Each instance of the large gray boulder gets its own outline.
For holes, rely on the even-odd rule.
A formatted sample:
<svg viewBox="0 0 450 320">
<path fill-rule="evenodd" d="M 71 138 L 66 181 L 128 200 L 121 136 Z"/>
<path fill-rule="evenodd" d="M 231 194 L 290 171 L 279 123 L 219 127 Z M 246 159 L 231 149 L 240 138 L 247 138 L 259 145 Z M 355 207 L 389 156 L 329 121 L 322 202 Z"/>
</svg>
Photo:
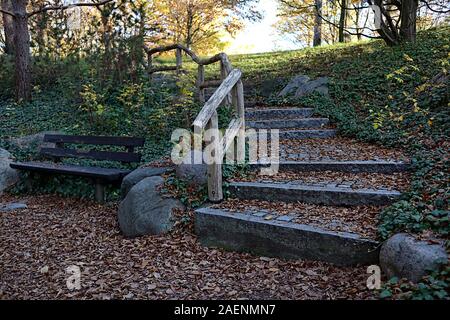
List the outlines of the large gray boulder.
<svg viewBox="0 0 450 320">
<path fill-rule="evenodd" d="M 159 176 L 154 176 L 143 179 L 131 188 L 126 197 L 121 203 L 119 207 L 118 214 L 119 226 L 124 235 L 128 237 L 134 237 L 144 235 L 157 235 L 170 231 L 174 224 L 173 213 L 173 209 L 185 209 L 180 201 L 174 198 L 164 197 L 159 190 L 165 180 Z"/>
<path fill-rule="evenodd" d="M 295 97 L 299 98 L 309 94 L 313 92 L 317 92 L 323 95 L 328 96 L 329 93 L 328 88 L 328 78 L 326 77 L 321 77 L 314 80 L 308 82 L 298 87 L 297 91 L 295 93 Z"/>
<path fill-rule="evenodd" d="M 307 95 L 311 93 L 316 92 L 321 93 L 322 95 L 329 96 L 328 83 L 328 77 L 321 77 L 314 80 L 310 80 L 308 76 L 303 75 L 299 75 L 292 79 L 288 84 L 279 94 L 279 96 L 293 96 L 299 98 Z"/>
<path fill-rule="evenodd" d="M 294 94 L 300 86 L 302 86 L 307 83 L 310 79 L 308 76 L 304 75 L 297 75 L 287 84 L 279 94 L 279 96 L 286 96 Z"/>
<path fill-rule="evenodd" d="M 37 152 L 43 147 L 53 147 L 56 145 L 53 143 L 43 142 L 45 134 L 64 134 L 59 131 L 43 131 L 38 133 L 30 135 L 19 137 L 10 138 L 9 143 L 14 147 L 20 149 L 24 149 L 31 150 Z"/>
<path fill-rule="evenodd" d="M 158 167 L 147 167 L 143 168 L 139 168 L 133 171 L 124 178 L 121 185 L 121 195 L 122 199 L 124 199 L 133 186 L 142 180 L 148 177 L 156 176 L 161 175 L 167 172 L 170 168 Z"/>
<path fill-rule="evenodd" d="M 10 163 L 14 160 L 11 154 L 6 150 L 0 148 L 0 195 L 5 190 L 11 187 L 19 181 L 19 174 L 17 170 L 10 168 Z"/>
<path fill-rule="evenodd" d="M 181 164 L 176 167 L 176 173 L 177 177 L 191 185 L 202 186 L 207 184 L 207 165 L 203 161 L 203 154 L 200 150 L 195 150 L 189 152 L 183 159 Z"/>
<path fill-rule="evenodd" d="M 426 242 L 417 240 L 413 237 L 405 233 L 401 233 L 393 236 L 386 241 L 382 246 L 380 252 L 380 266 L 389 278 L 394 277 L 405 278 L 413 282 L 418 281 L 427 274 L 427 270 L 437 268 L 440 261 L 446 261 L 447 255 L 445 248 L 438 244 L 430 244 Z"/>
</svg>

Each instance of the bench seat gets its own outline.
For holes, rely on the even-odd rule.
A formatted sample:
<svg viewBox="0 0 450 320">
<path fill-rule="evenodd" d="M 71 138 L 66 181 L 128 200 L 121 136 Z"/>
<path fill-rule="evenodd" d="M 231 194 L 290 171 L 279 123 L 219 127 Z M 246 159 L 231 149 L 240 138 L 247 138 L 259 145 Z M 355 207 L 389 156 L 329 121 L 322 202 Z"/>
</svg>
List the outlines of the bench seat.
<svg viewBox="0 0 450 320">
<path fill-rule="evenodd" d="M 87 167 L 75 165 L 62 164 L 58 164 L 46 162 L 20 162 L 18 163 L 11 163 L 10 166 L 11 168 L 30 171 L 43 172 L 62 174 L 80 176 L 89 177 L 95 179 L 99 179 L 108 182 L 118 182 L 122 180 L 125 176 L 131 172 L 131 170 L 117 169 L 113 168 L 91 167 Z"/>
</svg>

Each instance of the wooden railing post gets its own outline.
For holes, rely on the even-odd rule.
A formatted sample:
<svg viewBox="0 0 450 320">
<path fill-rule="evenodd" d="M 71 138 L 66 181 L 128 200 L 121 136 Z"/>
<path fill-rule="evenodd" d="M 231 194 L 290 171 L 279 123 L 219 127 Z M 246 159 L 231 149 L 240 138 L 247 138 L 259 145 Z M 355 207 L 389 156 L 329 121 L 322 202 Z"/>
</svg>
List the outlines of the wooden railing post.
<svg viewBox="0 0 450 320">
<path fill-rule="evenodd" d="M 225 64 L 223 60 L 221 60 L 220 63 L 220 71 L 221 81 L 223 82 L 227 77 L 229 73 Z M 232 99 L 231 94 L 228 94 L 224 100 L 223 99 L 222 105 L 228 105 L 232 104 Z"/>
<path fill-rule="evenodd" d="M 220 144 L 220 140 L 218 124 L 218 115 L 216 110 L 214 112 L 207 124 L 206 128 L 208 131 L 209 144 L 212 148 L 212 152 L 207 152 L 207 156 L 208 158 L 207 162 L 208 190 L 208 196 L 211 202 L 218 202 L 223 200 L 222 183 L 222 163 L 223 155 L 222 148 Z"/>
<path fill-rule="evenodd" d="M 242 80 L 239 80 L 236 85 L 236 109 L 238 116 L 241 121 L 241 127 L 237 135 L 237 155 L 236 157 L 237 163 L 244 163 L 245 159 L 245 113 L 244 96 L 244 92 Z"/>
<path fill-rule="evenodd" d="M 201 86 L 205 80 L 205 69 L 204 65 L 198 65 L 197 85 L 199 102 L 202 104 L 205 103 L 205 93 L 204 89 L 201 88 Z"/>
<path fill-rule="evenodd" d="M 182 66 L 182 52 L 181 48 L 177 48 L 176 51 L 176 72 L 178 76 L 181 72 Z"/>
</svg>

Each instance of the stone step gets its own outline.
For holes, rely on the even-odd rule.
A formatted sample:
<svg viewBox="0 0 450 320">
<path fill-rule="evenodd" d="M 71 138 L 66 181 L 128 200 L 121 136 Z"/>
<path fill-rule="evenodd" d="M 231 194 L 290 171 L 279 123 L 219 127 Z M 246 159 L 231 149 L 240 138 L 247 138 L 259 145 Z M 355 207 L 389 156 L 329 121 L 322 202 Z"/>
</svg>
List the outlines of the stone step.
<svg viewBox="0 0 450 320">
<path fill-rule="evenodd" d="M 315 139 L 330 138 L 336 136 L 336 129 L 300 129 L 298 130 L 279 130 L 279 134 L 278 138 L 281 140 L 302 139 L 308 139 L 310 138 Z M 265 129 L 254 129 L 256 134 L 260 134 L 259 130 L 267 130 Z M 267 132 L 267 137 L 270 142 L 271 139 L 271 133 Z M 248 132 L 246 137 L 252 137 L 252 133 Z"/>
<path fill-rule="evenodd" d="M 280 134 L 279 136 L 280 140 L 287 139 L 297 139 L 318 138 L 326 138 L 335 137 L 336 135 L 336 130 L 334 129 L 311 129 L 309 130 L 289 130 L 281 131 L 280 129 Z"/>
<path fill-rule="evenodd" d="M 232 182 L 228 185 L 228 189 L 232 196 L 237 198 L 249 200 L 253 199 L 271 201 L 296 202 L 340 206 L 371 205 L 385 205 L 393 202 L 401 196 L 400 192 L 396 191 L 369 189 L 353 189 L 349 187 L 329 186 L 319 186 L 289 183 L 243 182 Z"/>
<path fill-rule="evenodd" d="M 246 121 L 246 125 L 248 128 L 267 129 L 272 129 L 295 128 L 320 128 L 329 124 L 329 119 L 325 118 L 304 118 L 302 119 L 297 119 L 275 120 L 264 120 L 250 121 Z"/>
<path fill-rule="evenodd" d="M 242 252 L 248 252 L 259 255 L 289 259 L 302 259 L 318 261 L 323 261 L 345 266 L 361 264 L 377 264 L 379 251 L 377 242 L 369 239 L 365 239 L 358 235 L 353 233 L 328 231 L 320 228 L 278 220 L 266 220 L 259 215 L 235 212 L 231 213 L 220 209 L 202 208 L 195 211 L 195 231 L 202 245 L 210 247 L 217 247 Z"/>
<path fill-rule="evenodd" d="M 407 171 L 411 167 L 409 163 L 398 161 L 374 161 L 370 160 L 368 161 L 280 161 L 279 166 L 278 165 L 279 171 L 295 171 L 299 172 L 316 171 L 333 171 L 353 173 L 359 173 L 363 172 L 372 173 L 390 173 Z M 253 169 L 270 166 L 270 163 L 261 161 L 257 163 L 251 163 L 250 166 Z"/>
<path fill-rule="evenodd" d="M 310 117 L 313 114 L 314 110 L 313 108 L 246 108 L 245 116 L 249 119 L 261 120 L 286 119 L 294 119 Z"/>
</svg>

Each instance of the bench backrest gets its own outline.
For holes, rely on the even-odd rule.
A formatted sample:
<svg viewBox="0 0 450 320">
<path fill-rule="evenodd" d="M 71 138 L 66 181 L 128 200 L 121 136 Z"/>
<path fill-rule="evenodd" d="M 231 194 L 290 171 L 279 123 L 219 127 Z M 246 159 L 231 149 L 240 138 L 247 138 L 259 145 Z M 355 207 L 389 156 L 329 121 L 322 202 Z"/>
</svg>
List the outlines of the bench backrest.
<svg viewBox="0 0 450 320">
<path fill-rule="evenodd" d="M 81 158 L 99 160 L 105 160 L 125 162 L 129 163 L 134 162 L 140 162 L 141 158 L 140 154 L 134 152 L 134 148 L 143 146 L 145 142 L 144 138 L 126 137 L 91 136 L 61 135 L 48 134 L 44 136 L 44 142 L 55 143 L 55 148 L 41 148 L 40 153 L 45 156 L 55 159 L 64 158 Z M 126 148 L 126 152 L 107 151 L 87 150 L 80 150 L 68 148 L 64 148 L 64 144 L 73 144 L 98 145 L 121 146 Z"/>
</svg>

